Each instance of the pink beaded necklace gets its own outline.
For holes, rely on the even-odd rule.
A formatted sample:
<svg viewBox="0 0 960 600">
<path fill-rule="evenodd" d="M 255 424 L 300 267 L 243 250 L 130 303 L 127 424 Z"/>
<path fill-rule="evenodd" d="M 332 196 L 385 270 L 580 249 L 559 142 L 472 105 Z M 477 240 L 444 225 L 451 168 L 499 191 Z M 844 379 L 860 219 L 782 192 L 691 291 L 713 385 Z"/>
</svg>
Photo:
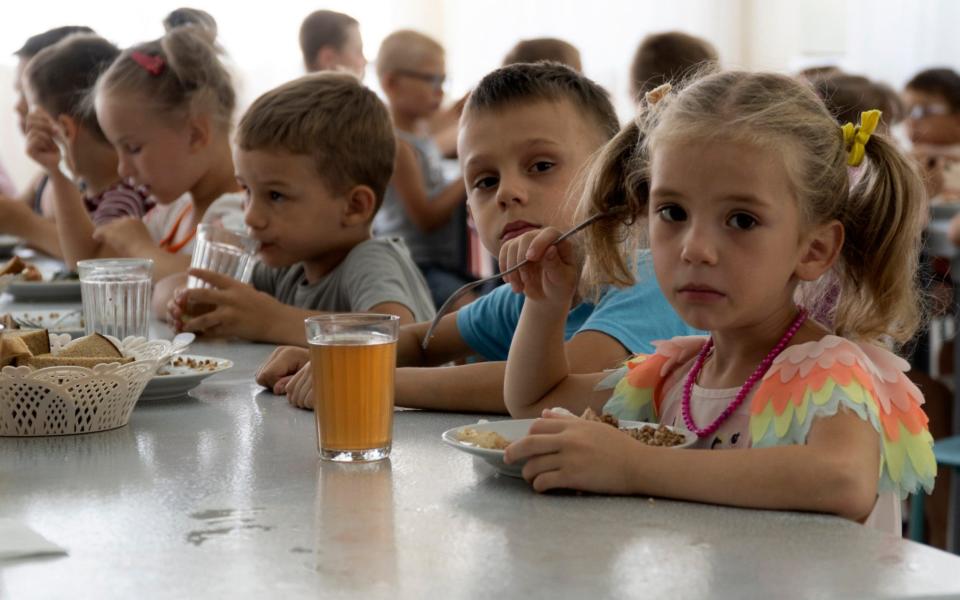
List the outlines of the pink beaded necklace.
<svg viewBox="0 0 960 600">
<path fill-rule="evenodd" d="M 743 402 L 755 384 L 764 376 L 774 360 L 784 349 L 800 328 L 807 318 L 807 311 L 802 308 L 796 317 L 779 341 L 761 362 L 740 388 L 736 396 L 721 414 L 708 427 L 701 429 L 695 424 L 690 407 L 693 386 L 700 372 L 713 345 L 712 337 L 705 343 L 699 352 L 695 364 L 685 379 L 682 398 L 681 413 L 687 429 L 702 438 L 712 435 L 734 412 Z"/>
</svg>

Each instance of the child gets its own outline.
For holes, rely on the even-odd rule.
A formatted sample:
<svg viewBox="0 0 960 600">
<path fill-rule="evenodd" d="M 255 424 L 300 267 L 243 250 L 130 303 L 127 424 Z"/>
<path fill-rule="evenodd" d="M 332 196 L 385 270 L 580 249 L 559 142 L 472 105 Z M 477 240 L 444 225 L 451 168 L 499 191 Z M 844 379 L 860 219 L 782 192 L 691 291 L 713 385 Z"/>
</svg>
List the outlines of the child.
<svg viewBox="0 0 960 600">
<path fill-rule="evenodd" d="M 816 77 L 810 79 L 818 95 L 824 102 L 830 112 L 840 124 L 857 121 L 860 113 L 874 108 L 880 110 L 884 117 L 878 125 L 878 132 L 886 135 L 890 128 L 898 124 L 904 117 L 904 106 L 898 94 L 890 87 L 880 82 L 873 81 L 863 76 L 841 73 Z"/>
<path fill-rule="evenodd" d="M 308 72 L 331 70 L 342 70 L 353 74 L 362 80 L 366 69 L 367 62 L 364 56 L 361 36 L 358 21 L 349 15 L 329 10 L 319 10 L 312 13 L 305 18 L 300 27 L 299 40 L 305 67 Z"/>
<path fill-rule="evenodd" d="M 107 68 L 120 53 L 119 49 L 107 40 L 91 34 L 77 34 L 41 51 L 28 65 L 24 75 L 24 86 L 34 112 L 28 118 L 27 153 L 44 169 L 55 198 L 58 237 L 64 241 L 60 245 L 67 267 L 74 268 L 78 258 L 89 254 L 94 228 L 121 217 L 142 218 L 150 206 L 147 196 L 119 180 L 117 172 L 117 153 L 104 136 L 87 97 L 100 73 Z M 61 170 L 61 158 L 65 160 L 70 176 Z M 77 229 L 85 230 L 81 236 Z M 65 154 L 61 157 L 61 145 Z"/>
<path fill-rule="evenodd" d="M 426 285 L 400 240 L 371 238 L 371 224 L 394 166 L 395 142 L 389 115 L 380 99 L 351 75 L 328 72 L 299 78 L 262 95 L 240 121 L 237 138 L 237 176 L 247 194 L 245 222 L 260 244 L 259 263 L 253 271 L 252 287 L 209 271 L 193 270 L 189 272 L 220 289 L 192 289 L 179 292 L 167 308 L 178 329 L 278 343 L 305 345 L 304 319 L 320 311 L 389 313 L 399 316 L 401 324 L 431 319 L 435 313 Z M 212 305 L 214 310 L 185 320 L 189 306 Z M 163 289 L 171 289 L 172 283 L 164 281 L 155 294 L 157 308 L 163 308 Z"/>
<path fill-rule="evenodd" d="M 925 170 L 925 177 L 929 198 L 934 201 L 956 201 L 960 195 L 960 74 L 949 68 L 937 68 L 923 71 L 914 76 L 906 85 L 904 100 L 906 107 L 906 130 L 916 156 Z M 955 221 L 951 228 L 951 237 L 960 242 L 960 221 Z"/>
<path fill-rule="evenodd" d="M 705 77 L 677 95 L 658 102 L 606 147 L 587 196 L 587 211 L 625 210 L 620 228 L 588 232 L 587 250 L 602 273 L 620 273 L 619 242 L 645 214 L 657 280 L 675 309 L 689 324 L 710 331 L 710 338 L 678 338 L 658 344 L 655 354 L 638 356 L 604 382 L 605 374 L 572 375 L 557 339 L 577 276 L 566 243 L 550 248 L 557 232 L 544 230 L 525 255 L 537 262 L 509 279 L 528 295 L 508 361 L 505 385 L 506 404 L 514 416 L 542 416 L 525 437 L 506 448 L 507 462 L 527 461 L 522 474 L 539 491 L 556 488 L 659 496 L 744 507 L 825 512 L 868 523 L 900 535 L 899 495 L 932 487 L 936 467 L 921 394 L 903 373 L 907 363 L 881 347 L 883 340 L 907 341 L 920 320 L 915 280 L 924 201 L 922 185 L 910 162 L 884 136 L 870 135 L 880 115 L 866 112 L 860 126 L 839 127 L 809 87 L 780 75 L 729 72 Z M 657 421 L 696 433 L 700 449 L 725 448 L 715 453 L 644 446 L 610 426 L 544 410 L 556 406 L 609 412 L 620 418 Z M 815 282 L 832 268 L 842 288 L 832 334 L 793 302 L 800 282 Z M 848 172 L 850 166 L 864 170 L 852 186 Z"/>
<path fill-rule="evenodd" d="M 508 240 L 545 226 L 565 229 L 573 225 L 575 204 L 567 200 L 576 189 L 575 182 L 593 154 L 620 129 L 616 114 L 605 91 L 586 77 L 564 66 L 551 63 L 509 65 L 486 75 L 473 92 L 466 106 L 461 126 L 460 155 L 469 193 L 468 202 L 485 248 L 496 255 Z M 508 349 L 524 303 L 524 296 L 512 293 L 509 286 L 502 286 L 456 312 L 443 317 L 426 351 L 420 347 L 429 322 L 402 327 L 398 348 L 398 367 L 396 374 L 396 403 L 402 406 L 443 410 L 503 413 L 503 375 Z M 573 364 L 588 371 L 606 369 L 635 352 L 651 350 L 650 340 L 690 332 L 671 309 L 650 276 L 632 288 L 607 290 L 596 303 L 586 299 L 570 310 L 565 333 L 565 349 Z M 287 396 L 297 406 L 311 406 L 309 370 L 300 368 L 310 359 L 305 349 L 280 348 L 259 372 L 257 381 Z M 439 368 L 435 366 L 479 354 L 488 362 Z M 625 317 L 636 312 L 643 316 L 630 323 Z"/>
<path fill-rule="evenodd" d="M 508 52 L 503 61 L 504 66 L 519 63 L 534 63 L 544 61 L 551 61 L 563 64 L 581 73 L 582 67 L 580 52 L 575 46 L 563 40 L 555 38 L 535 38 L 520 41 Z"/>
<path fill-rule="evenodd" d="M 397 157 L 394 175 L 373 229 L 378 236 L 399 236 L 405 240 L 417 265 L 423 272 L 437 306 L 441 305 L 449 295 L 471 279 L 465 272 L 467 239 L 464 184 L 462 178 L 449 183 L 444 178 L 439 151 L 430 137 L 421 135 L 419 131 L 429 117 L 437 111 L 442 100 L 445 75 L 443 47 L 430 38 L 414 31 L 404 30 L 389 35 L 382 43 L 376 63 L 381 86 L 387 97 L 398 139 Z"/>
<path fill-rule="evenodd" d="M 23 237 L 34 247 L 51 256 L 61 257 L 56 227 L 53 218 L 54 211 L 52 193 L 47 186 L 48 178 L 44 175 L 39 175 L 25 190 L 19 198 L 0 194 L 0 234 L 8 234 Z M 65 26 L 52 29 L 28 38 L 22 47 L 15 52 L 17 59 L 14 76 L 14 87 L 16 95 L 16 103 L 14 109 L 18 118 L 19 129 L 25 135 L 29 108 L 22 84 L 23 71 L 30 60 L 42 50 L 57 43 L 70 35 L 77 33 L 93 33 L 92 28 L 81 26 Z"/>
<path fill-rule="evenodd" d="M 202 27 L 176 27 L 160 39 L 126 49 L 97 81 L 94 96 L 97 120 L 118 153 L 118 172 L 122 178 L 150 195 L 157 204 L 143 219 L 117 219 L 94 230 L 93 243 L 82 258 L 115 257 L 139 257 L 153 259 L 155 280 L 188 269 L 197 224 L 204 222 L 242 229 L 242 198 L 234 174 L 229 135 L 235 96 L 230 77 L 218 57 L 210 31 Z M 89 237 L 89 226 L 70 229 L 71 239 L 78 247 Z"/>
<path fill-rule="evenodd" d="M 706 63 L 715 63 L 719 60 L 715 48 L 706 40 L 681 32 L 665 32 L 649 35 L 643 39 L 637 49 L 630 67 L 631 95 L 639 103 L 643 98 L 643 94 L 665 83 L 680 80 L 696 71 Z"/>
</svg>

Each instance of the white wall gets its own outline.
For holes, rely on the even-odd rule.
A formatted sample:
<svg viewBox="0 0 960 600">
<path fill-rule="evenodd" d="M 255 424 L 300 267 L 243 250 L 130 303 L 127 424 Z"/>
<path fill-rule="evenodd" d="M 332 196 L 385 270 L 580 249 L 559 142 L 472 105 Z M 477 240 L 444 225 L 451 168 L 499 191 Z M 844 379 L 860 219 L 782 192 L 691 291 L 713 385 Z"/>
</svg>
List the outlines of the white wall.
<svg viewBox="0 0 960 600">
<path fill-rule="evenodd" d="M 960 67 L 960 37 L 955 36 L 953 24 L 960 23 L 960 1 L 946 0 L 602 0 L 330 0 L 320 3 L 310 0 L 278 0 L 255 4 L 224 0 L 156 0 L 150 3 L 113 0 L 47 0 L 4 4 L 0 11 L 0 160 L 22 186 L 34 171 L 24 154 L 12 113 L 12 54 L 29 35 L 63 24 L 87 24 L 122 47 L 161 35 L 161 18 L 173 9 L 186 3 L 210 11 L 219 21 L 220 38 L 239 76 L 241 109 L 263 91 L 302 73 L 297 34 L 302 17 L 320 7 L 348 12 L 360 20 L 368 59 L 374 58 L 380 42 L 392 29 L 413 27 L 441 39 L 448 51 L 449 98 L 459 97 L 489 70 L 497 66 L 517 39 L 546 35 L 566 38 L 580 48 L 586 73 L 610 90 L 623 118 L 630 114 L 627 73 L 635 46 L 647 32 L 679 29 L 711 40 L 727 66 L 787 71 L 821 62 L 839 63 L 849 69 L 900 86 L 914 71 L 937 63 Z M 371 69 L 366 82 L 376 88 Z"/>
</svg>

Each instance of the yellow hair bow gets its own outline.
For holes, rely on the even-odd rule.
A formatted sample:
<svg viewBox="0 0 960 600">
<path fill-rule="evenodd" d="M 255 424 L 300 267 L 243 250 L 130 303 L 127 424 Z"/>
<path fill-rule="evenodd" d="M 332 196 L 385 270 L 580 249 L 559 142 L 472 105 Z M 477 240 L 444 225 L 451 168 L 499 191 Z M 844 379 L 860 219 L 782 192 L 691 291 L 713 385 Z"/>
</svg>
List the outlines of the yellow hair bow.
<svg viewBox="0 0 960 600">
<path fill-rule="evenodd" d="M 847 162 L 849 166 L 859 166 L 862 162 L 865 155 L 865 146 L 879 123 L 882 111 L 874 109 L 860 113 L 860 123 L 856 126 L 849 122 L 842 126 L 844 145 L 848 155 Z"/>
</svg>

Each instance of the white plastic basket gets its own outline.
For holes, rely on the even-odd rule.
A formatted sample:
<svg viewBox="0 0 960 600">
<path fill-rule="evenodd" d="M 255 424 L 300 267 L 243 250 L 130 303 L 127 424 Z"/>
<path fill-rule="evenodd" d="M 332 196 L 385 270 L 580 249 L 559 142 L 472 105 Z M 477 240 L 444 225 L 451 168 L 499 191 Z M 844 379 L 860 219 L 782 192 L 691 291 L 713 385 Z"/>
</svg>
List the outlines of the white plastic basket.
<svg viewBox="0 0 960 600">
<path fill-rule="evenodd" d="M 93 367 L 61 366 L 40 368 L 5 366 L 0 371 L 0 436 L 45 436 L 68 435 L 101 431 L 117 428 L 127 424 L 137 400 L 146 385 L 161 365 L 170 358 L 171 342 L 164 340 L 148 341 L 140 337 L 128 337 L 121 342 L 108 336 L 120 349 L 124 356 L 133 356 L 135 361 L 125 364 L 101 364 Z M 51 350 L 54 355 L 71 340 L 69 334 L 50 334 Z"/>
</svg>

